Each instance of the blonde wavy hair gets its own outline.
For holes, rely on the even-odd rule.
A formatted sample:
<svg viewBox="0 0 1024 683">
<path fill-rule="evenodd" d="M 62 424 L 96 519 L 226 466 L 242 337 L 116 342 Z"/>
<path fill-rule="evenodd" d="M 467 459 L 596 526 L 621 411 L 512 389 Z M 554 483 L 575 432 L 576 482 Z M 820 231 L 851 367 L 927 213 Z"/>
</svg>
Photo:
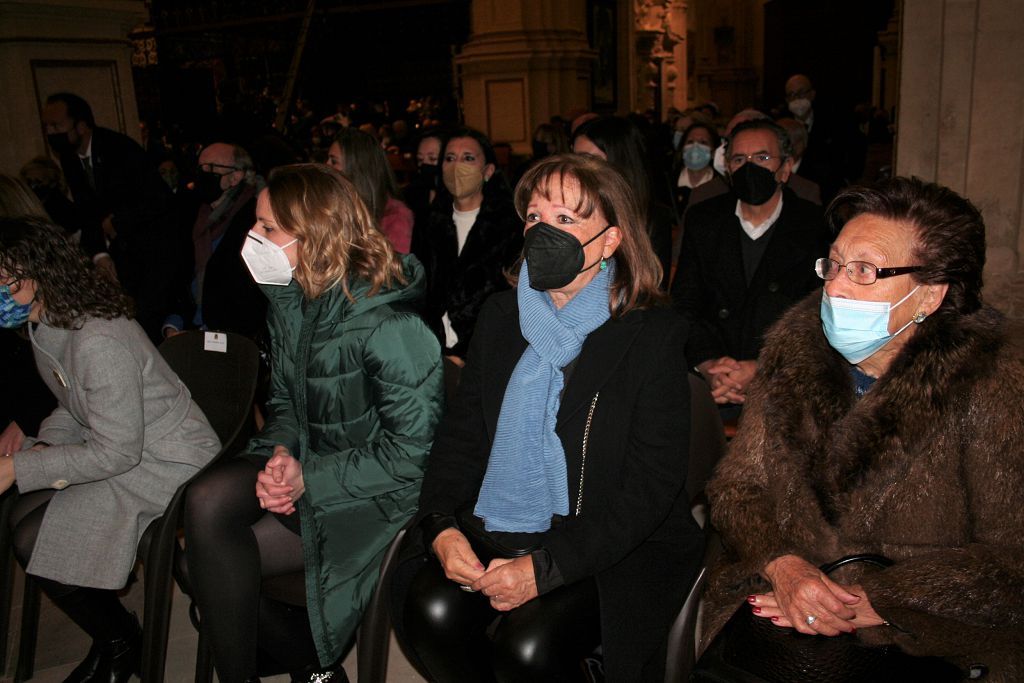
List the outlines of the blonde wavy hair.
<svg viewBox="0 0 1024 683">
<path fill-rule="evenodd" d="M 293 275 L 309 299 L 314 299 L 336 286 L 340 286 L 346 297 L 355 302 L 348 285 L 354 278 L 369 282 L 369 297 L 400 282 L 406 283 L 400 260 L 387 239 L 377 228 L 374 220 L 352 183 L 336 170 L 321 164 L 296 164 L 277 168 L 271 175 L 266 188 L 270 205 L 278 225 L 298 240 L 297 264 Z"/>
</svg>

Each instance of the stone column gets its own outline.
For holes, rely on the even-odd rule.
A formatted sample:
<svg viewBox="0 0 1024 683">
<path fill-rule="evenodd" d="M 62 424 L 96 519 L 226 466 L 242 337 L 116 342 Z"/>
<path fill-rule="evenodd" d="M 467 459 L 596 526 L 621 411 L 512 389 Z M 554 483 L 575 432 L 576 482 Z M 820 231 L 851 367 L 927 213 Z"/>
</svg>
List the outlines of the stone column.
<svg viewBox="0 0 1024 683">
<path fill-rule="evenodd" d="M 517 153 L 530 153 L 532 130 L 555 114 L 564 114 L 575 108 L 589 108 L 591 69 L 596 54 L 587 44 L 585 0 L 472 0 L 472 33 L 469 41 L 455 59 L 462 90 L 463 107 L 466 123 L 487 133 L 493 142 L 509 142 Z"/>
<path fill-rule="evenodd" d="M 91 103 L 98 124 L 138 138 L 138 117 L 131 71 L 132 44 L 127 37 L 133 27 L 145 21 L 147 14 L 143 0 L 0 0 L 0 91 L 3 103 L 0 107 L 0 138 L 6 142 L 0 146 L 0 172 L 15 174 L 25 162 L 48 151 L 40 120 L 41 105 L 49 94 L 61 91 L 75 92 Z"/>
<path fill-rule="evenodd" d="M 896 172 L 902 175 L 914 175 L 941 183 L 968 197 L 982 210 L 987 230 L 986 301 L 1017 318 L 1024 318 L 1024 277 L 1021 255 L 1024 250 L 1024 74 L 1024 17 L 1019 0 L 903 0 L 901 19 L 899 108 L 897 125 Z"/>
</svg>

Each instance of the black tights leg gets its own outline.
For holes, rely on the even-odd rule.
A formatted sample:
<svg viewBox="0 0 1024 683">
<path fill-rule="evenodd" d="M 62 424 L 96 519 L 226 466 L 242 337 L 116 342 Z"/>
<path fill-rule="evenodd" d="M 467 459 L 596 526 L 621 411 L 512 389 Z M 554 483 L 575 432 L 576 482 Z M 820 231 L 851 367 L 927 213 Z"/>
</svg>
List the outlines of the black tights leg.
<svg viewBox="0 0 1024 683">
<path fill-rule="evenodd" d="M 69 585 L 41 577 L 32 576 L 45 594 L 97 643 L 107 643 L 133 636 L 137 630 L 137 622 L 123 606 L 117 596 L 115 591 Z M 23 568 L 28 566 L 49 501 L 53 497 L 54 491 L 41 491 L 22 495 L 12 510 L 11 518 L 13 550 L 16 558 Z"/>
<path fill-rule="evenodd" d="M 185 509 L 186 554 L 189 574 L 205 631 L 211 640 L 219 680 L 225 683 L 236 683 L 258 675 L 258 626 L 261 581 L 265 577 L 301 570 L 303 566 L 301 538 L 260 508 L 254 489 L 259 467 L 243 458 L 224 463 L 204 474 L 189 486 Z"/>
</svg>

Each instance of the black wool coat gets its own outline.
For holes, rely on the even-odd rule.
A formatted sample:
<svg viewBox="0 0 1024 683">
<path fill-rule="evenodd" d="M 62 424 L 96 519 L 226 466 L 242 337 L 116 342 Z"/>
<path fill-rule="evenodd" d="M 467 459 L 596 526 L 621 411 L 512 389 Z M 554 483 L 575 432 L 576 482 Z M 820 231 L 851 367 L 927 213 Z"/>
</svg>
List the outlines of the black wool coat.
<svg viewBox="0 0 1024 683">
<path fill-rule="evenodd" d="M 744 270 L 741 241 L 743 232 L 735 213 L 737 198 L 730 192 L 692 206 L 688 211 L 677 270 L 671 291 L 674 307 L 690 322 L 690 335 L 686 350 L 687 359 L 695 366 L 710 359 L 726 356 L 739 360 L 755 360 L 761 348 L 764 333 L 787 309 L 822 284 L 814 271 L 814 260 L 828 254 L 829 243 L 820 208 L 799 198 L 787 187 L 783 192 L 783 208 L 770 236 L 764 237 L 770 240 L 751 282 L 747 284 Z"/>
<path fill-rule="evenodd" d="M 703 534 L 692 518 L 684 487 L 688 460 L 689 426 L 689 393 L 686 361 L 679 352 L 685 340 L 686 324 L 670 309 L 637 310 L 607 322 L 588 336 L 563 393 L 556 429 L 565 450 L 570 497 L 573 508 L 580 485 L 582 439 L 591 402 L 597 393 L 585 465 L 581 512 L 545 534 L 543 542 L 566 584 L 595 576 L 599 592 L 606 673 L 609 681 L 659 681 L 663 675 L 667 633 L 684 600 L 701 559 Z M 420 515 L 451 515 L 459 506 L 476 499 L 485 473 L 507 383 L 527 344 L 521 334 L 515 290 L 494 295 L 483 308 L 456 398 L 436 432 L 420 499 Z"/>
<path fill-rule="evenodd" d="M 1020 331 L 1011 332 L 999 314 L 989 308 L 965 315 L 940 311 L 925 320 L 864 397 L 856 399 L 849 364 L 829 346 L 821 328 L 818 291 L 788 313 L 768 334 L 757 377 L 751 385 L 739 431 L 708 488 L 712 520 L 728 550 L 713 571 L 706 599 L 706 643 L 748 594 L 768 589 L 758 575 L 768 561 L 791 552 L 816 565 L 855 553 L 880 553 L 897 562 L 880 573 L 862 569 L 839 579 L 843 584 L 861 584 L 876 611 L 893 626 L 858 629 L 857 636 L 868 644 L 895 643 L 913 655 L 941 656 L 964 668 L 979 662 L 989 666 L 989 681 L 1024 681 L 1024 421 L 1024 365 Z"/>
<path fill-rule="evenodd" d="M 449 353 L 465 357 L 481 307 L 492 293 L 510 288 L 504 273 L 521 255 L 523 243 L 523 222 L 517 215 L 511 199 L 506 192 L 488 189 L 476 220 L 466 240 L 462 252 L 458 253 L 456 228 L 452 216 L 451 195 L 441 192 L 432 205 L 423 241 L 419 243 L 417 256 L 423 264 L 427 275 L 425 318 L 444 344 L 441 317 L 447 312 L 453 329 L 458 337 L 458 344 Z"/>
</svg>

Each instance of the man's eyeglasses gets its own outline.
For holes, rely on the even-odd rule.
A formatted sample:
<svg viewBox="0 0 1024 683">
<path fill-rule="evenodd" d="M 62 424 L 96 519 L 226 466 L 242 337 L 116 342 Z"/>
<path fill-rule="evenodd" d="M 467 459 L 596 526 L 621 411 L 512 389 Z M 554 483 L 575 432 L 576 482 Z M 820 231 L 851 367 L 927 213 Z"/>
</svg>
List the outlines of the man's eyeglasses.
<svg viewBox="0 0 1024 683">
<path fill-rule="evenodd" d="M 804 88 L 799 90 L 788 92 L 786 94 L 786 99 L 791 100 L 808 97 L 812 91 L 812 88 Z"/>
<path fill-rule="evenodd" d="M 845 269 L 847 276 L 852 282 L 862 285 L 869 285 L 875 283 L 877 279 L 882 279 L 915 272 L 922 270 L 922 266 L 915 266 L 880 268 L 871 263 L 862 261 L 851 261 L 845 264 L 841 264 L 829 258 L 819 258 L 815 263 L 815 271 L 820 278 L 826 281 L 835 280 L 841 269 Z"/>
<path fill-rule="evenodd" d="M 243 170 L 236 167 L 212 163 L 203 163 L 198 166 L 200 171 L 211 173 L 221 176 L 227 175 L 233 172 Z"/>
<path fill-rule="evenodd" d="M 762 152 L 747 155 L 741 154 L 734 154 L 729 156 L 727 160 L 728 165 L 731 170 L 735 170 L 750 161 L 761 167 L 769 168 L 773 160 L 783 161 L 785 156 L 777 156 Z"/>
</svg>

